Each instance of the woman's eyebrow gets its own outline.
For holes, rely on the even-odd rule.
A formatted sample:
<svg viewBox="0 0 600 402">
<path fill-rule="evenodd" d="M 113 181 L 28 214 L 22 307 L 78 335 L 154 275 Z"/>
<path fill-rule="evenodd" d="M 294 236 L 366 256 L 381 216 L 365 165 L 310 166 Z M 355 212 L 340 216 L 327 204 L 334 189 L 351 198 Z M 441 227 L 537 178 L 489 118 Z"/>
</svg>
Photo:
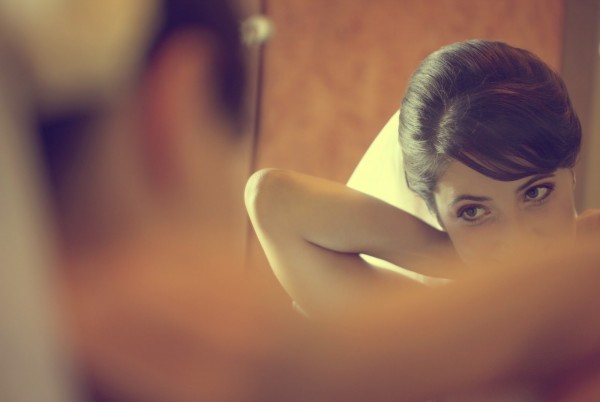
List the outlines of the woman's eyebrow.
<svg viewBox="0 0 600 402">
<path fill-rule="evenodd" d="M 467 200 L 471 201 L 480 202 L 491 201 L 490 197 L 477 196 L 466 194 L 455 197 L 448 205 L 448 207 L 452 207 L 453 206 L 457 203 L 461 201 Z"/>
<path fill-rule="evenodd" d="M 546 174 L 540 174 L 532 176 L 532 177 L 523 184 L 518 187 L 515 191 L 515 193 L 518 193 L 522 191 L 526 188 L 528 187 L 535 182 L 546 178 L 553 177 L 556 175 L 553 173 L 548 173 Z"/>
</svg>

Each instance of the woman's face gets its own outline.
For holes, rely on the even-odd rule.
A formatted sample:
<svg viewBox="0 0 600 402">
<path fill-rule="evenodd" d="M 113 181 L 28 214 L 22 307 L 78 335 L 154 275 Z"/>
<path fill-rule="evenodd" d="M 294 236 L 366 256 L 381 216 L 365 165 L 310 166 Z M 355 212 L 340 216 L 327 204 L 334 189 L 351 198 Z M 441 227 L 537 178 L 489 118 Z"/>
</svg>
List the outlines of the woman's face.
<svg viewBox="0 0 600 402">
<path fill-rule="evenodd" d="M 495 180 L 483 175 L 461 163 L 454 161 L 440 178 L 434 194 L 440 220 L 450 237 L 461 259 L 469 265 L 513 258 L 523 252 L 534 253 L 541 253 L 574 240 L 576 227 L 576 214 L 574 202 L 574 177 L 571 169 L 559 169 L 550 174 L 528 176 L 519 180 L 506 182 Z"/>
</svg>

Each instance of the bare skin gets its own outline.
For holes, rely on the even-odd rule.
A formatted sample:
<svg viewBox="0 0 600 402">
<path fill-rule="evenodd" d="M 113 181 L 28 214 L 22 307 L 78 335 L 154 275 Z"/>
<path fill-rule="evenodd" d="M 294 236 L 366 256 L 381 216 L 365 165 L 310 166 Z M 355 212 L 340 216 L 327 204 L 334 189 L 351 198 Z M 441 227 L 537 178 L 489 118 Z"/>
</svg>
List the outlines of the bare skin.
<svg viewBox="0 0 600 402">
<path fill-rule="evenodd" d="M 391 278 L 400 286 L 409 288 L 423 286 L 414 279 L 371 266 L 360 257 L 359 253 L 373 255 L 403 267 L 409 267 L 424 274 L 439 275 L 440 271 L 432 268 L 437 264 L 421 264 L 421 258 L 430 261 L 451 261 L 456 259 L 447 234 L 425 224 L 416 218 L 376 199 L 349 189 L 342 185 L 296 173 L 277 170 L 267 170 L 255 174 L 250 180 L 246 188 L 246 202 L 252 222 L 275 273 L 286 290 L 310 315 L 338 309 L 357 296 L 362 290 L 374 283 Z"/>
<path fill-rule="evenodd" d="M 530 176 L 512 182 L 504 182 L 491 179 L 459 163 L 453 162 L 439 179 L 435 193 L 435 198 L 441 223 L 446 230 L 454 246 L 463 261 L 476 265 L 484 261 L 495 260 L 501 261 L 511 255 L 517 256 L 523 247 L 536 247 L 539 253 L 543 253 L 559 244 L 573 243 L 576 233 L 576 215 L 573 191 L 574 185 L 574 174 L 571 169 L 559 169 L 551 174 Z"/>
<path fill-rule="evenodd" d="M 526 369 L 538 364 L 537 348 L 545 349 L 553 340 L 530 344 L 532 318 L 543 311 L 581 308 L 564 305 L 564 297 L 545 300 L 540 292 L 539 304 L 533 304 L 536 281 L 547 281 L 557 262 L 551 259 L 536 263 L 526 261 L 548 256 L 551 251 L 517 254 L 517 261 L 512 253 L 500 254 L 500 258 L 485 259 L 485 270 L 471 268 L 481 257 L 469 260 L 470 269 L 465 269 L 454 249 L 451 236 L 464 236 L 463 229 L 447 218 L 451 212 L 441 209 L 442 224 L 452 227 L 451 235 L 438 231 L 394 207 L 338 184 L 292 172 L 267 169 L 256 174 L 247 184 L 246 201 L 252 221 L 276 275 L 289 294 L 315 319 L 336 322 L 341 312 L 350 310 L 362 318 L 360 333 L 364 343 L 377 338 L 376 346 L 368 346 L 360 359 L 382 367 L 386 364 L 409 378 L 448 381 L 444 386 L 449 392 L 435 395 L 460 394 L 460 400 L 482 400 L 482 394 L 498 396 L 507 389 L 524 385 L 545 389 L 545 384 L 535 381 L 512 381 L 499 388 L 492 384 L 509 372 L 518 378 L 541 374 L 540 366 L 527 373 Z M 487 198 L 484 206 L 495 212 L 494 219 L 485 211 L 485 219 L 513 222 L 518 216 L 532 214 L 526 221 L 535 234 L 540 228 L 566 227 L 563 246 L 573 247 L 576 226 L 589 227 L 597 214 L 585 214 L 577 220 L 572 202 L 572 175 L 567 169 L 552 176 L 478 187 L 487 191 L 476 195 Z M 371 266 L 360 257 L 359 252 L 372 255 L 424 274 L 460 278 L 452 286 L 429 290 L 413 278 Z M 429 345 L 427 349 L 394 363 L 384 355 L 396 353 L 404 345 L 418 349 L 425 344 Z M 537 330 L 557 334 L 570 327 L 566 320 L 558 327 L 550 329 L 544 317 Z M 388 330 L 370 334 L 369 322 L 388 321 Z M 377 300 L 376 294 L 384 287 L 394 300 Z M 441 200 L 457 193 L 443 188 L 436 194 Z M 474 370 L 457 366 L 457 362 L 466 360 Z M 423 394 L 412 395 L 405 387 L 402 396 L 420 398 Z M 471 378 L 476 382 L 463 386 L 460 378 Z M 389 331 L 399 338 L 394 345 L 394 339 L 382 336 Z M 381 331 L 384 325 L 377 323 L 372 331 Z M 476 216 L 483 214 L 477 207 L 472 207 Z M 389 312 L 392 308 L 400 308 L 394 315 Z M 543 197 L 545 202 L 529 204 Z M 422 367 L 424 371 L 416 373 L 415 367 Z M 512 359 L 526 359 L 517 364 Z M 464 305 L 451 305 L 453 300 Z M 562 357 L 548 355 L 551 360 Z M 547 190 L 551 179 L 552 191 Z"/>
</svg>

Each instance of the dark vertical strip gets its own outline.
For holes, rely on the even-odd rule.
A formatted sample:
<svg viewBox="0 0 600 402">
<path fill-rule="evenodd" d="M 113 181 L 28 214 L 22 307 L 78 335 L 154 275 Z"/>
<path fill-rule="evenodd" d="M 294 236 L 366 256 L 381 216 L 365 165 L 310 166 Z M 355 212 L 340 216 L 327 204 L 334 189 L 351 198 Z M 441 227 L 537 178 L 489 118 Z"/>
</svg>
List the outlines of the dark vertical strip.
<svg viewBox="0 0 600 402">
<path fill-rule="evenodd" d="M 256 60 L 257 59 L 255 87 L 253 93 L 254 98 L 252 103 L 254 107 L 251 113 L 253 113 L 251 132 L 252 140 L 250 152 L 251 152 L 249 164 L 249 172 L 252 173 L 257 169 L 257 161 L 258 149 L 260 145 L 260 137 L 263 106 L 263 91 L 265 63 L 265 43 L 258 45 Z M 247 229 L 245 257 L 245 266 L 246 270 L 252 270 L 253 252 L 258 247 L 257 240 L 252 224 L 248 221 Z M 268 15 L 267 0 L 259 0 L 257 13 L 261 15 Z"/>
<path fill-rule="evenodd" d="M 600 8 L 600 0 L 564 0 L 564 16 L 563 45 L 561 74 L 568 88 L 571 100 L 579 116 L 582 126 L 583 134 L 580 160 L 576 168 L 576 172 L 580 185 L 576 185 L 576 202 L 579 210 L 585 207 L 583 203 L 585 189 L 582 183 L 589 182 L 585 176 L 594 173 L 587 170 L 588 161 L 591 157 L 588 146 L 591 133 L 591 127 L 594 111 L 592 107 L 592 101 L 594 86 L 594 73 L 598 59 L 598 45 L 597 40 L 598 36 Z"/>
</svg>

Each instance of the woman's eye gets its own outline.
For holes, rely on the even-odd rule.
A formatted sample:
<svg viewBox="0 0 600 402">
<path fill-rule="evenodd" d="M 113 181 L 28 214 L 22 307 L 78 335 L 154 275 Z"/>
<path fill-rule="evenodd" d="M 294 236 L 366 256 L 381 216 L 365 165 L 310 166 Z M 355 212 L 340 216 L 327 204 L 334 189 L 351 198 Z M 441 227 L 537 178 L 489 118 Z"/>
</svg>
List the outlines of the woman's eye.
<svg viewBox="0 0 600 402">
<path fill-rule="evenodd" d="M 460 209 L 458 213 L 458 217 L 466 221 L 472 222 L 476 221 L 486 214 L 486 209 L 481 206 L 467 206 L 467 207 Z"/>
<path fill-rule="evenodd" d="M 525 193 L 525 197 L 526 201 L 533 201 L 537 202 L 542 201 L 549 196 L 553 189 L 552 185 L 539 185 L 528 189 Z"/>
</svg>

